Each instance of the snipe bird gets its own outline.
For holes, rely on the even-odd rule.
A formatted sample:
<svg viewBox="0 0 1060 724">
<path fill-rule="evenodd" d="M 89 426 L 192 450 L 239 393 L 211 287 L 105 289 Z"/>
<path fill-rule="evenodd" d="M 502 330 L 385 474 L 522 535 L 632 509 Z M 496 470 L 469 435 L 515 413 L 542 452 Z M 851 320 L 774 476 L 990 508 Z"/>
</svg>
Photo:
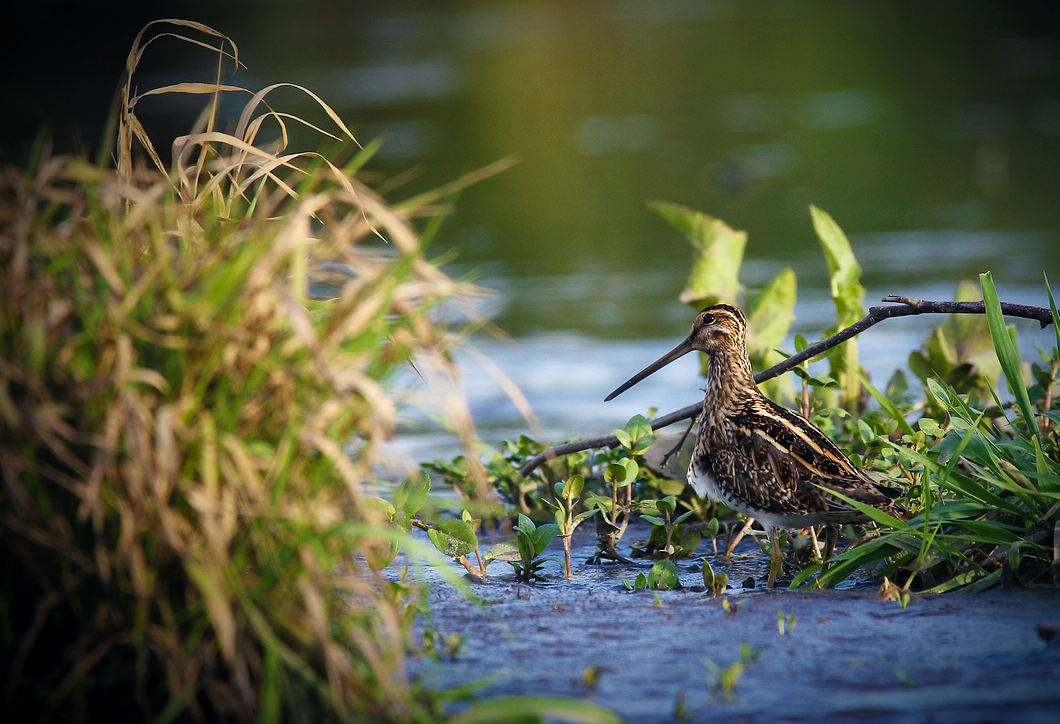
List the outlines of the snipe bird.
<svg viewBox="0 0 1060 724">
<path fill-rule="evenodd" d="M 869 522 L 868 517 L 829 491 L 835 491 L 852 499 L 893 513 L 898 511 L 893 502 L 902 491 L 867 478 L 814 424 L 770 400 L 759 391 L 754 381 L 745 343 L 746 323 L 743 314 L 732 305 L 720 304 L 703 309 L 696 317 L 689 336 L 669 352 L 624 383 L 605 398 L 607 402 L 681 356 L 698 349 L 709 357 L 709 375 L 697 438 L 688 471 L 688 481 L 700 497 L 707 496 L 760 521 L 767 531 L 770 545 L 769 586 L 773 586 L 783 566 L 778 537 L 778 528 Z"/>
</svg>

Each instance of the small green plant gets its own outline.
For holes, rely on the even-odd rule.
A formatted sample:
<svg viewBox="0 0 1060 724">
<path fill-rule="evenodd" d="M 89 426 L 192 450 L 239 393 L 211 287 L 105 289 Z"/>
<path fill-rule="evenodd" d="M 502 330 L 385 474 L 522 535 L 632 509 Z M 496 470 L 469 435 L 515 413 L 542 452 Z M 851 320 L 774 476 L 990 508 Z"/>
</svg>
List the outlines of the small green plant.
<svg viewBox="0 0 1060 724">
<path fill-rule="evenodd" d="M 683 522 L 696 513 L 693 509 L 674 517 L 677 504 L 674 495 L 668 495 L 661 499 L 641 503 L 641 518 L 652 524 L 652 538 L 649 542 L 649 547 L 659 550 L 666 558 L 679 558 L 691 555 L 702 539 L 698 532 L 685 533 L 680 527 Z M 677 545 L 673 544 L 677 533 Z"/>
<path fill-rule="evenodd" d="M 655 562 L 646 577 L 642 572 L 638 574 L 633 584 L 625 583 L 627 590 L 657 589 L 662 590 L 679 590 L 681 586 L 678 571 L 675 564 L 668 560 L 661 560 Z"/>
<path fill-rule="evenodd" d="M 719 595 L 726 590 L 728 583 L 728 576 L 723 572 L 715 572 L 710 564 L 709 560 L 705 556 L 702 560 L 702 575 L 705 589 L 707 593 L 713 596 Z"/>
<path fill-rule="evenodd" d="M 571 564 L 571 539 L 575 529 L 583 522 L 597 513 L 600 509 L 596 508 L 576 513 L 575 509 L 579 501 L 579 497 L 584 487 L 584 477 L 580 475 L 572 475 L 567 481 L 556 484 L 555 489 L 557 497 L 557 503 L 549 503 L 555 508 L 555 518 L 559 536 L 564 547 L 564 573 L 569 579 L 572 575 Z"/>
<path fill-rule="evenodd" d="M 721 667 L 708 659 L 702 660 L 712 677 L 707 679 L 708 686 L 713 693 L 728 701 L 735 700 L 735 688 L 745 669 L 757 660 L 761 652 L 745 643 L 740 645 L 740 656 L 738 660 L 725 667 Z"/>
<path fill-rule="evenodd" d="M 928 376 L 925 385 L 938 417 L 923 419 L 906 428 L 899 443 L 877 433 L 873 440 L 891 449 L 885 459 L 909 482 L 908 502 L 915 514 L 905 521 L 878 511 L 866 511 L 884 530 L 880 536 L 841 552 L 818 577 L 819 585 L 832 585 L 862 566 L 871 566 L 894 583 L 888 593 L 901 603 L 911 589 L 941 592 L 962 588 L 978 591 L 1001 583 L 1024 584 L 1055 578 L 1054 548 L 1060 517 L 1060 453 L 1056 436 L 1041 434 L 1044 424 L 1060 418 L 1050 393 L 1057 379 L 1038 380 L 1032 389 L 1024 383 L 1015 332 L 1006 325 L 990 273 L 980 275 L 987 320 L 997 358 L 1015 404 L 1005 405 L 991 386 L 992 407 L 972 403 L 977 394 L 973 388 L 963 394 L 944 381 Z M 1060 342 L 1040 369 L 1054 369 Z M 1055 327 L 1058 317 L 1051 291 L 1046 283 Z M 807 568 L 792 584 L 801 585 L 813 571 Z"/>
<path fill-rule="evenodd" d="M 620 443 L 620 457 L 607 462 L 603 475 L 604 482 L 609 485 L 610 497 L 593 493 L 587 499 L 587 505 L 600 509 L 600 514 L 597 520 L 598 548 L 594 563 L 604 559 L 626 561 L 617 551 L 617 543 L 625 533 L 633 510 L 633 485 L 640 473 L 640 467 L 634 457 L 647 451 L 657 438 L 653 433 L 649 421 L 641 415 L 634 415 L 623 428 L 612 430 Z"/>
<path fill-rule="evenodd" d="M 782 610 L 778 610 L 777 617 L 778 633 L 782 636 L 792 633 L 798 618 L 793 614 L 785 614 Z"/>
<path fill-rule="evenodd" d="M 538 526 L 529 518 L 524 515 L 520 514 L 518 518 L 518 523 L 515 527 L 519 557 L 518 561 L 513 560 L 507 561 L 513 566 L 517 579 L 528 582 L 534 579 L 544 580 L 540 573 L 544 561 L 540 556 L 550 542 L 559 533 L 559 527 L 554 523 L 549 523 Z"/>
</svg>

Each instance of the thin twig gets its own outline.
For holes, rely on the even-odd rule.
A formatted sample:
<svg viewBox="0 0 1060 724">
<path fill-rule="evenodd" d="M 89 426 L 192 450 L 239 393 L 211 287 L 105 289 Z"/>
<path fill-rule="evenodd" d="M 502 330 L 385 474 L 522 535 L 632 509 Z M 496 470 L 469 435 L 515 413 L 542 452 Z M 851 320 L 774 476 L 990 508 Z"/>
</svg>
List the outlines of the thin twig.
<svg viewBox="0 0 1060 724">
<path fill-rule="evenodd" d="M 814 344 L 754 376 L 755 383 L 759 383 L 777 376 L 857 335 L 885 319 L 923 314 L 985 314 L 984 302 L 933 301 L 919 300 L 897 295 L 887 295 L 881 301 L 895 303 L 895 306 L 872 306 L 862 319 L 831 336 Z M 612 448 L 620 443 L 613 434 L 573 441 L 551 447 L 531 459 L 520 469 L 520 473 L 525 477 L 547 460 L 592 448 Z M 1052 323 L 1051 310 L 1042 307 L 1002 302 L 1000 306 L 1003 315 L 1035 320 L 1044 328 Z M 696 403 L 651 420 L 652 429 L 658 429 L 695 416 L 702 410 L 702 401 Z"/>
</svg>

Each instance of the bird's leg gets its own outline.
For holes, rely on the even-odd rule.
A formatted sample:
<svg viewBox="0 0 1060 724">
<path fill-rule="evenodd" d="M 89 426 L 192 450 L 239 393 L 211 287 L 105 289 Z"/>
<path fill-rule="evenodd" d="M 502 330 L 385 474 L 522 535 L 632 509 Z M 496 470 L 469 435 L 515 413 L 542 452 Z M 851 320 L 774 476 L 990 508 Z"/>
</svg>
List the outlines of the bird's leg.
<svg viewBox="0 0 1060 724">
<path fill-rule="evenodd" d="M 816 530 L 816 526 L 810 526 L 809 531 L 815 559 L 818 561 L 823 561 L 822 553 Z"/>
<path fill-rule="evenodd" d="M 730 557 L 735 548 L 750 529 L 754 523 L 754 518 L 749 517 L 741 529 L 732 540 L 728 542 L 724 554 L 726 558 Z"/>
<path fill-rule="evenodd" d="M 838 541 L 839 531 L 839 527 L 834 524 L 826 524 L 826 543 L 824 555 L 824 561 L 826 562 L 830 560 L 833 554 Z"/>
<path fill-rule="evenodd" d="M 783 569 L 783 560 L 780 546 L 779 535 L 779 530 L 775 527 L 768 527 L 767 531 L 770 547 L 770 567 L 767 580 L 767 584 L 770 588 L 774 587 L 778 574 L 781 574 Z"/>
</svg>

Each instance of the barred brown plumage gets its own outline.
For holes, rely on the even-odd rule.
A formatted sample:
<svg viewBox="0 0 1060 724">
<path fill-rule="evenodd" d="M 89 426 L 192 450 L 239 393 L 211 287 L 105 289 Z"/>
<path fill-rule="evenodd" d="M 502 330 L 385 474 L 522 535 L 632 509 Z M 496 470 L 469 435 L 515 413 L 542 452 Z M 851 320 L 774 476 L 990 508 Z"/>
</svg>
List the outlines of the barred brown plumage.
<svg viewBox="0 0 1060 724">
<path fill-rule="evenodd" d="M 677 358 L 698 349 L 709 357 L 709 375 L 699 427 L 687 478 L 699 496 L 707 496 L 762 522 L 770 541 L 771 559 L 768 584 L 773 586 L 782 566 L 777 528 L 869 522 L 869 517 L 832 492 L 897 515 L 903 512 L 893 503 L 902 490 L 873 480 L 863 473 L 812 423 L 770 400 L 756 388 L 746 350 L 746 321 L 738 308 L 720 303 L 698 313 L 688 338 L 611 393 L 606 402 Z"/>
</svg>

